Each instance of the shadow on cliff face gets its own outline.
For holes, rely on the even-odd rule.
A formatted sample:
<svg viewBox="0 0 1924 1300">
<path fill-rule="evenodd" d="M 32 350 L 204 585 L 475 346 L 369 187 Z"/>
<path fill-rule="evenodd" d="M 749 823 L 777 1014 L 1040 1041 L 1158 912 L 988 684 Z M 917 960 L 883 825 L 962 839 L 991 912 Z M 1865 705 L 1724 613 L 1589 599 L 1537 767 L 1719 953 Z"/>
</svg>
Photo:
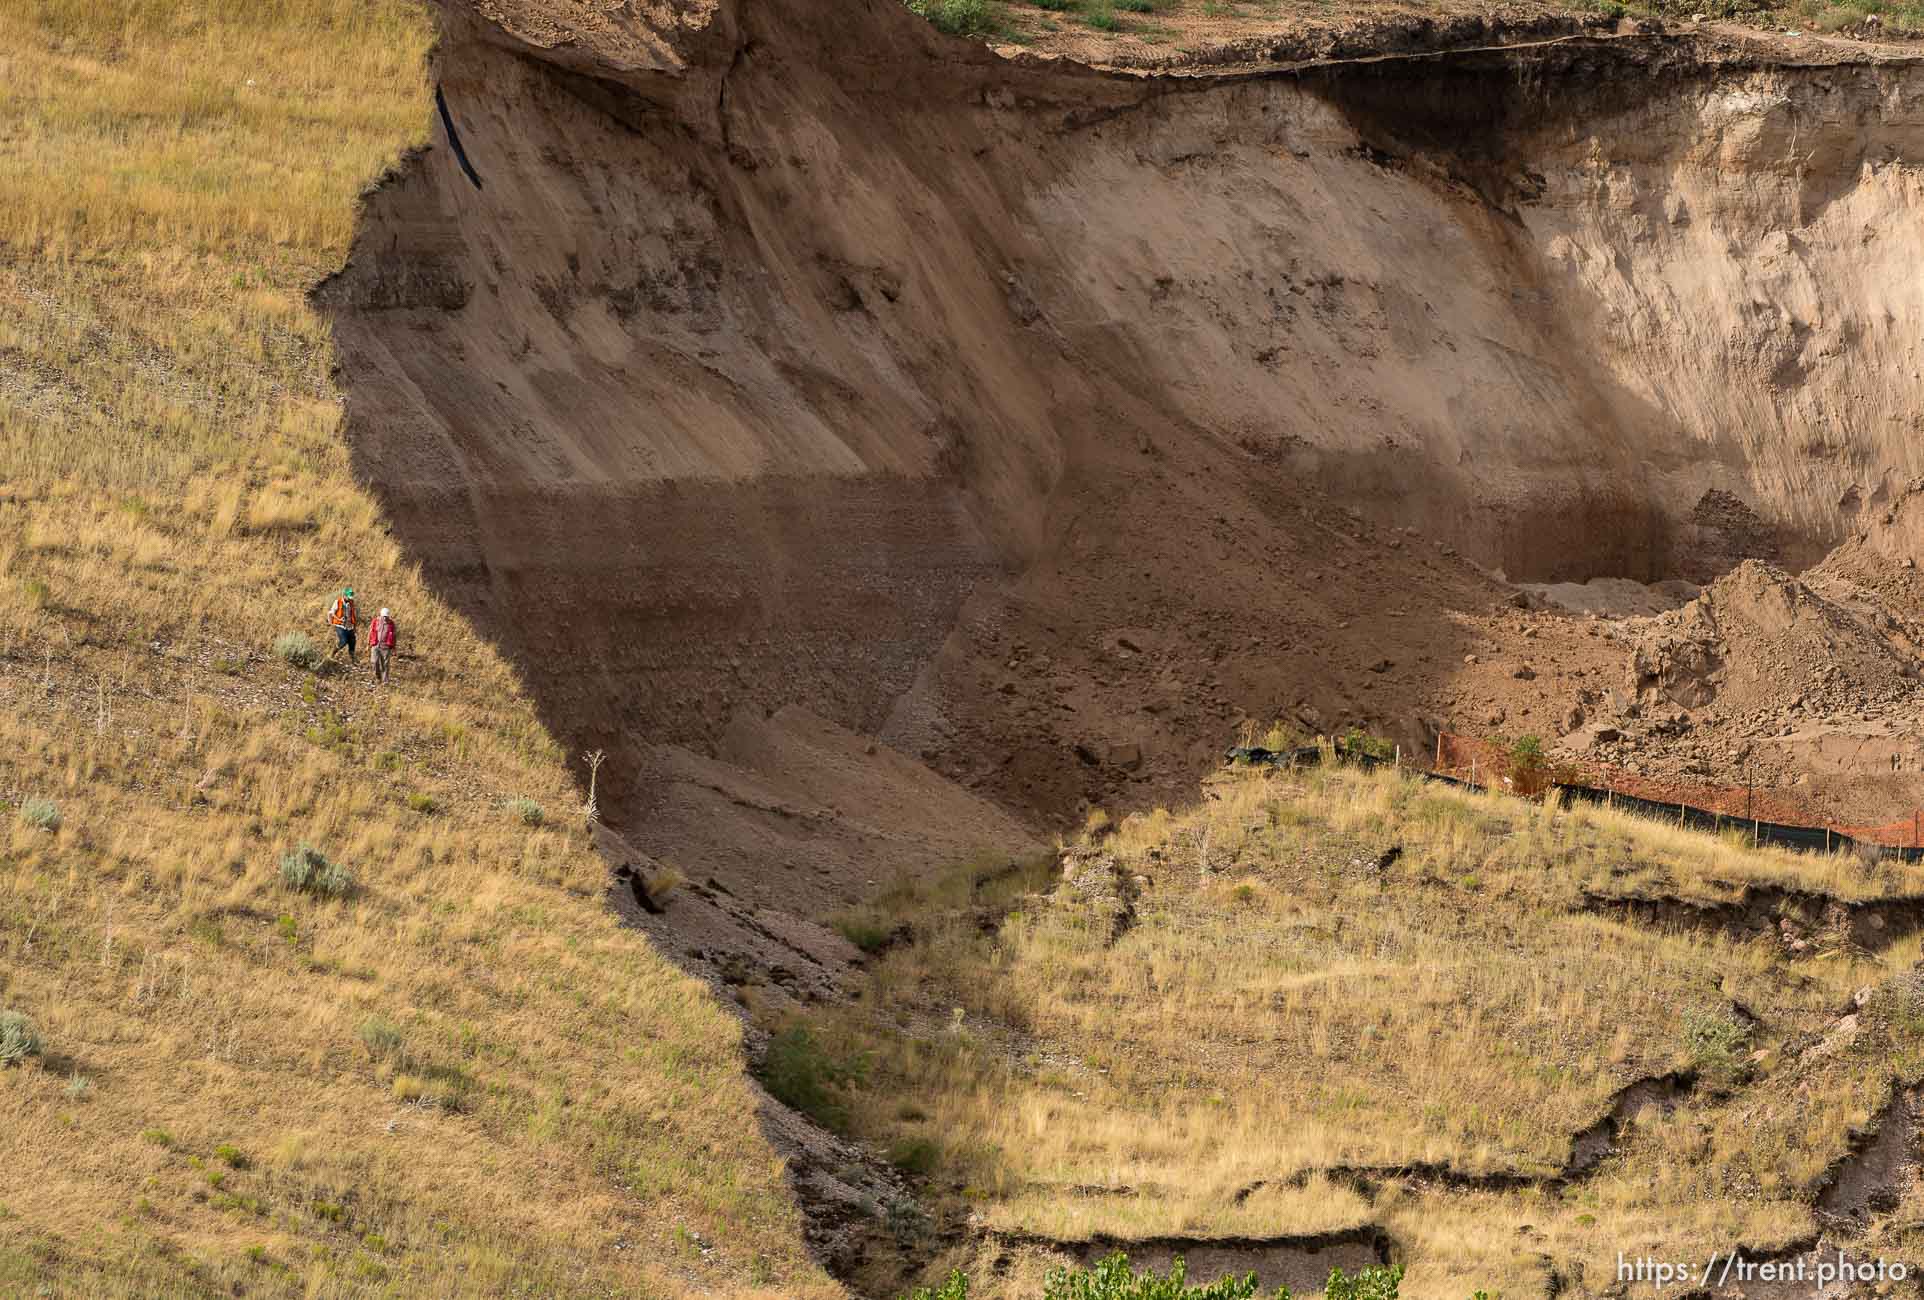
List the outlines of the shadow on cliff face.
<svg viewBox="0 0 1924 1300">
<path fill-rule="evenodd" d="M 371 195 L 350 265 L 317 294 L 338 329 L 356 464 L 432 581 L 517 658 L 554 730 L 572 747 L 610 750 L 611 817 L 645 814 L 653 744 L 712 752 L 730 721 L 795 704 L 890 743 L 1034 822 L 1184 793 L 1239 716 L 1370 726 L 1419 746 L 1449 704 L 1462 612 L 1486 612 L 1507 594 L 1478 565 L 1516 581 L 1683 575 L 1845 526 L 1788 487 L 1914 452 L 1858 437 L 1861 453 L 1808 465 L 1781 439 L 1830 389 L 1737 393 L 1692 371 L 1691 343 L 1721 328 L 1715 296 L 1782 290 L 1796 315 L 1804 281 L 1727 247 L 1802 201 L 1764 159 L 1748 212 L 1707 212 L 1739 112 L 1704 105 L 1726 75 L 1795 99 L 1798 73 L 1734 66 L 1673 39 L 1598 40 L 1220 80 L 1146 79 L 1004 62 L 876 2 L 828 34 L 807 5 L 762 3 L 682 18 L 676 33 L 604 25 L 569 40 L 453 6 L 435 71 L 480 187 L 438 139 Z M 1714 493 L 1735 502 L 1748 530 L 1709 538 L 1696 512 Z M 1706 138 L 1644 130 L 1686 102 Z M 1836 72 L 1868 114 L 1881 72 Z M 1809 384 L 1856 383 L 1854 360 Z"/>
</svg>

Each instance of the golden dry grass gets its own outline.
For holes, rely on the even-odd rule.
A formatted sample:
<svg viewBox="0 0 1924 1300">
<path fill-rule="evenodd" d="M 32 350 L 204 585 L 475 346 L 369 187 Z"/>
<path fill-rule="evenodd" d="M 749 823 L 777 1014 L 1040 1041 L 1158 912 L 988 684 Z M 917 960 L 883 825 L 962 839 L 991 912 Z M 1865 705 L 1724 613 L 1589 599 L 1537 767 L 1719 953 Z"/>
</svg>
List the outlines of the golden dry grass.
<svg viewBox="0 0 1924 1300">
<path fill-rule="evenodd" d="M 425 13 L 396 0 L 5 0 L 0 6 L 0 792 L 0 1006 L 30 1015 L 46 1039 L 40 1061 L 0 1071 L 0 1292 L 87 1295 L 834 1294 L 803 1252 L 778 1162 L 759 1135 L 734 1020 L 611 917 L 571 775 L 502 661 L 420 584 L 349 474 L 325 329 L 305 304 L 306 286 L 345 257 L 358 189 L 426 129 Z M 320 640 L 322 603 L 342 581 L 397 611 L 405 640 L 393 691 L 373 692 L 364 671 L 312 675 L 266 653 L 276 634 L 298 628 Z M 340 901 L 288 889 L 277 862 L 302 842 L 349 866 L 360 887 Z M 57 805 L 59 829 L 36 827 L 16 811 L 29 798 Z M 539 801 L 547 821 L 531 828 L 503 806 L 517 796 Z"/>
<path fill-rule="evenodd" d="M 1825 944 L 1792 961 L 1779 943 L 1636 927 L 1582 910 L 1584 887 L 1633 880 L 1688 896 L 1719 897 L 1744 880 L 1792 880 L 1858 894 L 1885 888 L 1853 860 L 1798 859 L 1595 809 L 1568 810 L 1422 784 L 1397 775 L 1318 770 L 1295 778 L 1242 775 L 1211 783 L 1209 801 L 1180 816 L 1160 811 L 1096 829 L 1070 852 L 1072 880 L 1018 905 L 994 937 L 983 937 L 970 910 L 918 919 L 919 940 L 883 958 L 864 1006 L 820 1018 L 830 1050 L 869 1062 L 853 1124 L 880 1144 L 931 1143 L 940 1153 L 932 1186 L 1000 1229 L 1063 1238 L 1295 1234 L 1377 1221 L 1408 1251 L 1410 1296 L 1531 1293 L 1542 1286 L 1540 1254 L 1601 1270 L 1617 1249 L 1673 1252 L 1777 1244 L 1811 1228 L 1810 1188 L 1900 1080 L 1924 1077 L 1924 994 L 1908 974 L 1915 938 L 1876 955 Z M 1624 1084 L 1677 1069 L 1702 1072 L 1698 1091 L 1668 1114 L 1648 1113 L 1596 1175 L 1556 1192 L 1393 1191 L 1372 1205 L 1317 1172 L 1335 1166 L 1441 1163 L 1460 1171 L 1553 1175 Z M 1855 989 L 1877 988 L 1858 1038 L 1818 1051 Z M 1134 922 L 1114 938 L 1115 882 L 1135 878 Z M 1731 1002 L 1754 1008 L 1764 1024 L 1745 1036 Z M 1391 844 L 1403 850 L 1387 869 L 1375 864 Z M 1087 1195 L 1087 1188 L 1134 1189 L 1134 1195 Z"/>
</svg>

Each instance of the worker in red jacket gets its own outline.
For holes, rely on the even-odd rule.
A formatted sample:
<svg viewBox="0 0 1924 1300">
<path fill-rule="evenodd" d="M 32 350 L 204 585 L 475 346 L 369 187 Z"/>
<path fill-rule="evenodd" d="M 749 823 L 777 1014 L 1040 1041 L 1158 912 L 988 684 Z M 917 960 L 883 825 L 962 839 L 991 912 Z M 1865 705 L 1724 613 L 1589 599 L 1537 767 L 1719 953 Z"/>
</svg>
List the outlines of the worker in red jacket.
<svg viewBox="0 0 1924 1300">
<path fill-rule="evenodd" d="M 391 658 L 397 642 L 397 627 L 387 608 L 383 607 L 369 626 L 368 637 L 372 665 L 377 685 L 388 682 Z"/>
</svg>

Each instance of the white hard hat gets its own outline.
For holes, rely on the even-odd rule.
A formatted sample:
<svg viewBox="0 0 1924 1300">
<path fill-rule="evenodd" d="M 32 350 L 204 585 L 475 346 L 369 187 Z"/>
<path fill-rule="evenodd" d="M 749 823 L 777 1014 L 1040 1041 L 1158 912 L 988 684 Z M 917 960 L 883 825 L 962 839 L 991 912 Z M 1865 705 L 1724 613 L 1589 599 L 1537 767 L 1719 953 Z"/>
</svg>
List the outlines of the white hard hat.
<svg viewBox="0 0 1924 1300">
<path fill-rule="evenodd" d="M 389 616 L 389 610 L 384 606 L 380 611 L 380 616 L 385 618 Z"/>
</svg>

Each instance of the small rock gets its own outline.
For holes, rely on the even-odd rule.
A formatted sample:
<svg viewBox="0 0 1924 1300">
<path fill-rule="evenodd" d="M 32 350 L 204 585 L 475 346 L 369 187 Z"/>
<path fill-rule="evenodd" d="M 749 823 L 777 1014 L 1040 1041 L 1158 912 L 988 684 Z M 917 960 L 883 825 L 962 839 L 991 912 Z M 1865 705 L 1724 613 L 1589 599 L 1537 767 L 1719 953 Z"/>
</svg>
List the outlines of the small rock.
<svg viewBox="0 0 1924 1300">
<path fill-rule="evenodd" d="M 1517 667 L 1512 674 L 1513 678 L 1526 681 L 1535 679 L 1537 675 L 1533 669 L 1528 664 Z"/>
<path fill-rule="evenodd" d="M 1463 662 L 1467 665 L 1474 665 L 1479 662 L 1479 658 L 1476 654 L 1472 653 L 1464 656 Z"/>
</svg>

